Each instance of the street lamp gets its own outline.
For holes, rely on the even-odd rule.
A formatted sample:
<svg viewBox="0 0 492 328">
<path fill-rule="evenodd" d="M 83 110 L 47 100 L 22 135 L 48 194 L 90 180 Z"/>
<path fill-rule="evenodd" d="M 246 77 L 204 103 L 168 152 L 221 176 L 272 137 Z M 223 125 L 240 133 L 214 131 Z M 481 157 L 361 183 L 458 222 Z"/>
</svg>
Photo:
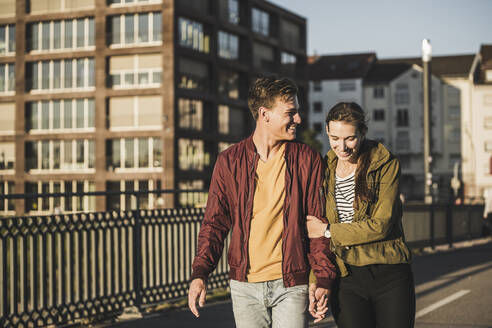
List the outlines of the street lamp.
<svg viewBox="0 0 492 328">
<path fill-rule="evenodd" d="M 422 51 L 423 73 L 423 104 L 424 106 L 423 111 L 424 145 L 424 200 L 426 204 L 431 204 L 432 200 L 431 187 L 432 183 L 431 160 L 432 162 L 431 151 L 431 138 L 430 133 L 431 111 L 431 91 L 430 93 L 431 85 L 431 70 L 430 66 L 432 50 L 430 40 L 424 39 L 422 42 Z"/>
</svg>

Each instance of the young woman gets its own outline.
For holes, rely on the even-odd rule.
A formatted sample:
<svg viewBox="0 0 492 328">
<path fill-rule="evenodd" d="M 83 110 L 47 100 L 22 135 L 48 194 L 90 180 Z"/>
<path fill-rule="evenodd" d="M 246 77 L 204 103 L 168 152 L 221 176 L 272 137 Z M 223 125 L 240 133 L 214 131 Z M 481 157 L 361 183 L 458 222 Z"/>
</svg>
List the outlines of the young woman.
<svg viewBox="0 0 492 328">
<path fill-rule="evenodd" d="M 405 243 L 401 222 L 402 208 L 399 193 L 400 166 L 398 161 L 382 144 L 365 138 L 367 127 L 363 110 L 355 103 L 338 103 L 329 112 L 326 118 L 326 128 L 331 148 L 326 157 L 327 163 L 324 188 L 320 191 L 326 199 L 326 217 L 330 223 L 326 224 L 314 217 L 308 217 L 307 227 L 310 238 L 331 238 L 331 248 L 335 254 L 340 277 L 332 292 L 331 301 L 331 309 L 338 326 L 342 328 L 361 328 L 365 327 L 392 328 L 413 327 L 415 312 L 415 296 L 413 276 L 409 262 L 412 255 Z"/>
</svg>

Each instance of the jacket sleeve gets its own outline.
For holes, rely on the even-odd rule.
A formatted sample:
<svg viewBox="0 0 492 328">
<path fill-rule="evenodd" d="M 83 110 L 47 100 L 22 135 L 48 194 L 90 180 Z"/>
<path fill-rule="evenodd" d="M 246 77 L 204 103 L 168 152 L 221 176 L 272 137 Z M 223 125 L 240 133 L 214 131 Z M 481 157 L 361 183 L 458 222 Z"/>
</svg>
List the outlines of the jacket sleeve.
<svg viewBox="0 0 492 328">
<path fill-rule="evenodd" d="M 330 225 L 331 238 L 335 247 L 340 246 L 348 246 L 368 243 L 384 239 L 391 230 L 394 223 L 392 221 L 393 213 L 401 205 L 399 201 L 399 187 L 400 167 L 398 159 L 394 158 L 381 167 L 381 178 L 379 184 L 379 192 L 376 203 L 372 211 L 371 217 L 360 221 L 348 223 L 338 223 Z"/>
<path fill-rule="evenodd" d="M 225 158 L 219 155 L 212 176 L 206 208 L 203 220 L 198 237 L 197 250 L 192 266 L 192 273 L 191 280 L 197 278 L 201 278 L 207 281 L 209 275 L 215 268 L 222 255 L 224 245 L 224 241 L 231 227 L 231 218 L 226 193 L 224 165 Z"/>
<path fill-rule="evenodd" d="M 322 237 L 320 238 L 309 238 L 309 244 L 308 259 L 312 270 L 316 278 L 318 286 L 328 289 L 331 289 L 332 284 L 336 277 L 336 269 L 334 264 L 335 260 L 334 255 L 330 249 L 330 239 Z M 307 210 L 307 215 L 311 215 L 321 219 L 323 222 L 328 223 L 324 213 L 325 199 L 323 191 L 324 163 L 321 159 L 320 155 L 316 153 L 313 160 L 306 192 L 307 198 L 306 208 Z"/>
</svg>

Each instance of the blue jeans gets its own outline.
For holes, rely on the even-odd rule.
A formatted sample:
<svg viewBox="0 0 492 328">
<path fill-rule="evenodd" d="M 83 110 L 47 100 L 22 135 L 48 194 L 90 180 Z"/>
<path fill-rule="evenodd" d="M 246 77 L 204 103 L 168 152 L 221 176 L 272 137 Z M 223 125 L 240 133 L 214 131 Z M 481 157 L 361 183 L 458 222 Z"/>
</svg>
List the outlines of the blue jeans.
<svg viewBox="0 0 492 328">
<path fill-rule="evenodd" d="M 308 285 L 300 285 L 288 288 L 284 287 L 282 278 L 277 280 L 255 283 L 241 282 L 234 280 L 230 281 L 232 303 L 235 320 L 237 328 L 304 328 L 308 326 Z"/>
</svg>

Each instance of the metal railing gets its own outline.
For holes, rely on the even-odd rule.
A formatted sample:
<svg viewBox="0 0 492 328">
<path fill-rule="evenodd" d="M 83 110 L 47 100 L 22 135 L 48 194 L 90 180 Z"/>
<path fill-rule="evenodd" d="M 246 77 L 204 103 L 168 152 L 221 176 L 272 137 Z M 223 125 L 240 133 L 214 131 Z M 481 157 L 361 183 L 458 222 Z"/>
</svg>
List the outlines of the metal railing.
<svg viewBox="0 0 492 328">
<path fill-rule="evenodd" d="M 204 208 L 179 208 L 175 209 L 134 210 L 118 212 L 100 212 L 16 217 L 0 219 L 0 327 L 32 327 L 67 324 L 84 318 L 108 316 L 121 313 L 125 307 L 135 306 L 141 310 L 146 306 L 186 296 L 191 272 L 191 265 L 196 249 L 196 243 Z M 209 288 L 226 287 L 228 280 L 228 268 L 225 254 L 208 281 Z M 53 194 L 31 195 L 31 197 L 53 197 Z M 70 196 L 82 196 L 95 193 L 71 193 Z M 224 251 L 227 252 L 228 240 Z"/>
<path fill-rule="evenodd" d="M 32 327 L 69 324 L 85 318 L 100 319 L 121 313 L 125 307 L 135 306 L 140 310 L 150 305 L 185 297 L 191 273 L 191 264 L 196 251 L 197 238 L 205 208 L 187 208 L 138 210 L 138 200 L 136 209 L 125 211 L 59 214 L 5 218 L 0 220 L 0 327 Z M 413 247 L 433 246 L 442 243 L 452 243 L 460 240 L 479 237 L 481 233 L 483 205 L 405 205 L 403 223 L 407 241 Z M 212 289 L 228 286 L 227 252 L 229 242 L 227 238 L 223 255 L 216 269 L 209 279 L 208 287 Z M 85 193 L 14 195 L 0 197 L 52 197 L 71 196 L 78 197 L 90 195 L 107 196 L 116 192 L 91 192 Z M 163 193 L 167 191 L 158 190 L 145 192 Z M 136 196 L 141 192 L 127 192 Z"/>
</svg>

